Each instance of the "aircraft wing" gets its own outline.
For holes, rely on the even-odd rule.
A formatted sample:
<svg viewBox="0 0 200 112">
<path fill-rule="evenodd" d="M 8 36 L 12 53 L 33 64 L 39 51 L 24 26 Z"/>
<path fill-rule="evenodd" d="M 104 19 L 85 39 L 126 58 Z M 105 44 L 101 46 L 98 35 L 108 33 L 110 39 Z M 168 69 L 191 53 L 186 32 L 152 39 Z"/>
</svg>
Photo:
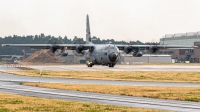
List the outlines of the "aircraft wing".
<svg viewBox="0 0 200 112">
<path fill-rule="evenodd" d="M 65 48 L 67 50 L 74 50 L 77 48 L 75 47 L 82 46 L 83 50 L 85 50 L 89 49 L 94 48 L 94 45 L 88 44 L 2 44 L 2 46 L 18 47 L 28 47 L 36 49 L 50 49 L 52 47 L 57 47 L 57 49 Z"/>
<path fill-rule="evenodd" d="M 119 50 L 124 50 L 125 47 L 129 47 L 129 46 L 133 48 L 134 49 L 140 48 L 138 49 L 143 50 L 148 49 L 152 47 L 156 47 L 158 49 L 177 49 L 175 48 L 180 49 L 186 49 L 191 48 L 195 48 L 198 46 L 194 46 L 180 45 L 114 45 L 117 46 Z"/>
</svg>

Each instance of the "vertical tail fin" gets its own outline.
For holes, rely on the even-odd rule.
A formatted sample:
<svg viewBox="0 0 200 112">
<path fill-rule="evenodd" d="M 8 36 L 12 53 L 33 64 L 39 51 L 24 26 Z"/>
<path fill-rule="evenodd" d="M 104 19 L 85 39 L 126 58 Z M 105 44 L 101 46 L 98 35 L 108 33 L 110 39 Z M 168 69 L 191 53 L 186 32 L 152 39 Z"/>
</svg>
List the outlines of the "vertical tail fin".
<svg viewBox="0 0 200 112">
<path fill-rule="evenodd" d="M 90 28 L 89 20 L 89 16 L 87 14 L 86 21 L 86 44 L 88 44 L 92 43 L 91 39 Z"/>
</svg>

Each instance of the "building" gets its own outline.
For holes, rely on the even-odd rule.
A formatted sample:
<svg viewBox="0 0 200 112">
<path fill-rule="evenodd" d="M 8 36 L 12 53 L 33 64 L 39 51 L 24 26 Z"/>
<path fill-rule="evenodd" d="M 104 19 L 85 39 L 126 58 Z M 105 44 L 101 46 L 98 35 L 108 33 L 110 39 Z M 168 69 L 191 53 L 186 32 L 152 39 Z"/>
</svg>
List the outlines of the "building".
<svg viewBox="0 0 200 112">
<path fill-rule="evenodd" d="M 0 58 L 2 62 L 20 62 L 23 58 L 23 56 L 21 55 L 0 55 Z"/>
<path fill-rule="evenodd" d="M 85 64 L 86 62 L 85 58 L 82 54 L 78 54 L 76 51 L 72 50 L 67 50 L 68 54 L 68 56 L 63 57 L 61 56 L 59 57 L 60 59 L 63 63 L 72 64 Z"/>
<path fill-rule="evenodd" d="M 200 32 L 191 32 L 187 33 L 171 34 L 167 34 L 160 39 L 160 44 L 167 45 L 183 45 L 198 46 L 197 48 L 191 49 L 171 49 L 165 51 L 167 52 L 172 52 L 171 55 L 173 57 L 171 58 L 176 60 L 176 62 L 183 62 L 187 61 L 194 62 L 200 62 Z"/>
<path fill-rule="evenodd" d="M 23 59 L 31 55 L 36 51 L 39 51 L 37 50 L 22 50 L 23 55 Z"/>
<path fill-rule="evenodd" d="M 190 46 L 194 45 L 194 42 L 200 42 L 200 31 L 198 32 L 191 32 L 185 33 L 171 34 L 167 34 L 160 39 L 160 44 L 165 45 L 192 45 Z"/>
<path fill-rule="evenodd" d="M 134 57 L 131 55 L 126 54 L 122 54 L 120 57 L 119 63 L 126 63 L 130 64 L 145 63 L 171 63 L 172 61 L 171 55 L 160 55 L 146 54 L 141 57 Z"/>
</svg>

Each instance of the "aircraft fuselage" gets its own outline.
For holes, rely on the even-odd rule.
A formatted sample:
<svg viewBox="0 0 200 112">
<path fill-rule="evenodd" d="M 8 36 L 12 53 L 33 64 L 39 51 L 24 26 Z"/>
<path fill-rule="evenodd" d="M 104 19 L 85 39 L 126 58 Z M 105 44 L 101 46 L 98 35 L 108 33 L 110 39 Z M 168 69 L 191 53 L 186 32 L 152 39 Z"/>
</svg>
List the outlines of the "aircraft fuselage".
<svg viewBox="0 0 200 112">
<path fill-rule="evenodd" d="M 87 61 L 86 65 L 87 64 L 88 65 L 92 64 L 93 65 L 105 65 L 111 67 L 112 67 L 119 61 L 120 55 L 119 49 L 114 45 L 110 44 L 105 44 L 103 45 L 95 45 L 93 52 L 89 53 L 91 52 L 86 53 L 85 57 Z"/>
</svg>

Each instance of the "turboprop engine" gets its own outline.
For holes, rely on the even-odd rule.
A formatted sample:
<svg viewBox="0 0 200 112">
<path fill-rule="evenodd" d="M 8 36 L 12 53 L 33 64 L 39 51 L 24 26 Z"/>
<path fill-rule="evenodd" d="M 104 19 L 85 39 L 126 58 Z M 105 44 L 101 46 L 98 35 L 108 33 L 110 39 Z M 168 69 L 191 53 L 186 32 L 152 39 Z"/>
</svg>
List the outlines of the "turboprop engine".
<svg viewBox="0 0 200 112">
<path fill-rule="evenodd" d="M 50 47 L 50 51 L 53 53 L 55 53 L 55 52 L 58 48 L 58 46 L 57 45 L 53 45 Z"/>
<path fill-rule="evenodd" d="M 141 52 L 134 52 L 133 55 L 135 57 L 140 57 L 144 54 Z"/>
<path fill-rule="evenodd" d="M 60 55 L 63 56 L 67 56 L 68 54 L 69 53 L 65 50 L 61 51 Z"/>
<path fill-rule="evenodd" d="M 124 46 L 124 51 L 127 55 L 128 54 L 134 49 L 130 46 L 126 46 L 125 48 Z"/>
<path fill-rule="evenodd" d="M 149 47 L 148 51 L 153 54 L 154 52 L 155 54 L 158 50 L 158 47 L 156 46 L 152 46 L 150 47 Z"/>
<path fill-rule="evenodd" d="M 82 53 L 83 49 L 83 46 L 76 46 L 75 50 L 78 54 Z"/>
<path fill-rule="evenodd" d="M 50 51 L 56 55 L 57 56 L 67 56 L 68 54 L 68 52 L 62 48 L 60 50 L 59 47 L 57 45 L 53 45 L 50 47 Z"/>
</svg>

